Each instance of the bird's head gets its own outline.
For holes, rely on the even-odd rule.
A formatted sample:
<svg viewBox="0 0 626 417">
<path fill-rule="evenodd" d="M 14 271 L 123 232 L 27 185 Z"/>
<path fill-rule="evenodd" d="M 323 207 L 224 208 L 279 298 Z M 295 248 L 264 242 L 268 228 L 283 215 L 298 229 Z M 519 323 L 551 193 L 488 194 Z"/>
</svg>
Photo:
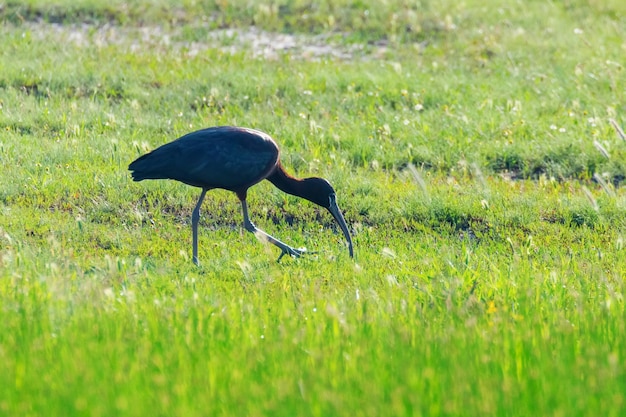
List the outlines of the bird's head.
<svg viewBox="0 0 626 417">
<path fill-rule="evenodd" d="M 314 177 L 302 180 L 303 188 L 306 188 L 307 199 L 320 206 L 329 209 L 331 202 L 331 196 L 335 196 L 335 191 L 330 183 L 326 179 Z"/>
<path fill-rule="evenodd" d="M 303 185 L 306 190 L 306 198 L 314 203 L 327 209 L 333 216 L 339 225 L 348 243 L 350 256 L 353 257 L 353 246 L 350 234 L 344 218 L 341 211 L 338 206 L 336 200 L 336 194 L 331 184 L 326 179 L 314 177 L 315 178 L 308 178 L 303 180 Z"/>
</svg>

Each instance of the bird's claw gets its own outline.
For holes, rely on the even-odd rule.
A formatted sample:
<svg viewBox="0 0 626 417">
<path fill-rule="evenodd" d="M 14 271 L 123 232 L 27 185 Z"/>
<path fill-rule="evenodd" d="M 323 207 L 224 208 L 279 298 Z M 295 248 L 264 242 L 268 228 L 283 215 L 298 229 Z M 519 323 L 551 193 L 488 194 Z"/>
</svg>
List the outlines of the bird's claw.
<svg viewBox="0 0 626 417">
<path fill-rule="evenodd" d="M 297 258 L 306 253 L 310 253 L 304 248 L 300 248 L 298 249 L 290 247 L 286 247 L 288 248 L 283 248 L 281 253 L 277 261 L 278 262 L 281 260 L 284 255 L 289 255 L 295 258 Z"/>
</svg>

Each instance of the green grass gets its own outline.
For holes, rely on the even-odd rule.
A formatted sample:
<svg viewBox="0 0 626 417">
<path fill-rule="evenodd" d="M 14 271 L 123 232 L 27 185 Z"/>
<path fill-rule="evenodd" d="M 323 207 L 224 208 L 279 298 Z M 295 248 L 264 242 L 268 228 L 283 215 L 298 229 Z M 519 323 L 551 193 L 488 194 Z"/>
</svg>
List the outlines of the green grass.
<svg viewBox="0 0 626 417">
<path fill-rule="evenodd" d="M 0 412 L 6 416 L 222 415 L 380 416 L 385 415 L 620 416 L 626 406 L 624 283 L 626 218 L 626 146 L 608 120 L 626 126 L 626 80 L 623 66 L 626 8 L 617 0 L 442 2 L 361 1 L 201 2 L 55 1 L 5 2 L 0 8 Z M 192 130 L 227 123 L 266 130 L 281 144 L 283 164 L 297 176 L 317 175 L 330 179 L 354 236 L 356 259 L 350 259 L 342 237 L 328 213 L 263 183 L 249 190 L 250 215 L 258 226 L 296 247 L 305 246 L 317 254 L 275 262 L 278 252 L 242 231 L 240 205 L 232 193 L 211 190 L 203 206 L 200 231 L 200 268 L 191 263 L 190 215 L 200 190 L 169 181 L 133 183 L 126 167 L 136 156 Z M 255 40 L 270 39 L 255 49 Z"/>
</svg>

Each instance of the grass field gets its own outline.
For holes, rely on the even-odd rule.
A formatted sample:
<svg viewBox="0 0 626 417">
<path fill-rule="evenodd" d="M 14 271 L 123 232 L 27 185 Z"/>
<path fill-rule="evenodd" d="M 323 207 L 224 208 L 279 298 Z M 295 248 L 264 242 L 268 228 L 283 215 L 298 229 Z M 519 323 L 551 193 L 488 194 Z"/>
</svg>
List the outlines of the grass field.
<svg viewBox="0 0 626 417">
<path fill-rule="evenodd" d="M 624 305 L 626 266 L 626 144 L 615 127 L 626 128 L 626 7 L 621 0 L 507 1 L 272 1 L 182 1 L 8 0 L 0 9 L 0 415 L 13 416 L 446 416 L 622 416 L 626 407 L 626 321 Z M 318 253 L 277 263 L 278 251 L 242 231 L 240 206 L 234 194 L 214 189 L 204 202 L 200 226 L 200 268 L 192 265 L 190 216 L 200 190 L 170 181 L 132 182 L 126 166 L 138 156 L 189 131 L 213 125 L 247 125 L 270 133 L 281 144 L 283 164 L 296 176 L 322 176 L 332 181 L 355 241 L 355 260 L 327 212 L 262 182 L 248 193 L 252 221 L 294 247 L 304 246 Z"/>
</svg>

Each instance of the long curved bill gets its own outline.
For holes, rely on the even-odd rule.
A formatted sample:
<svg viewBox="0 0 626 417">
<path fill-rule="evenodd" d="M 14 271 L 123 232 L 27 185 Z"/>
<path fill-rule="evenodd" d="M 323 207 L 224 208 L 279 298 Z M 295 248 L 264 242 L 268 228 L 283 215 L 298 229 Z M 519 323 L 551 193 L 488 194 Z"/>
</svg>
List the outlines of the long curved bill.
<svg viewBox="0 0 626 417">
<path fill-rule="evenodd" d="M 343 216 L 336 202 L 336 197 L 333 193 L 330 197 L 330 204 L 328 209 L 335 219 L 339 225 L 348 243 L 350 257 L 353 257 L 353 246 L 352 241 L 347 225 Z"/>
</svg>

